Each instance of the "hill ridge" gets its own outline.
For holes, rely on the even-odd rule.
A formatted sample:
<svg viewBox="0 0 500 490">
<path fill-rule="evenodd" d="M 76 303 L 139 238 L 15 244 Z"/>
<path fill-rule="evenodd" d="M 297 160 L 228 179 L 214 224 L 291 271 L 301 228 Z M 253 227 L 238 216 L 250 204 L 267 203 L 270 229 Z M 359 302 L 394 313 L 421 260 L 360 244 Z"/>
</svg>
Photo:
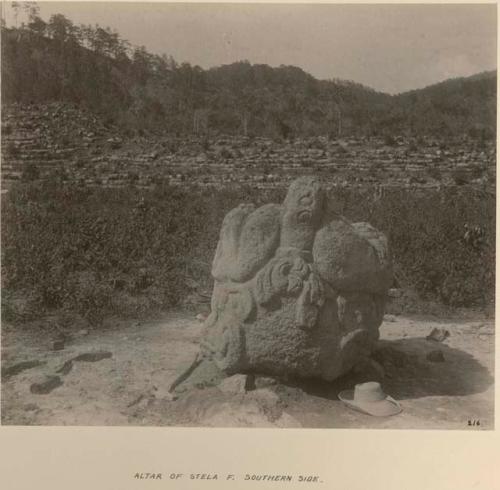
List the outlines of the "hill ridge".
<svg viewBox="0 0 500 490">
<path fill-rule="evenodd" d="M 496 133 L 496 72 L 449 80 L 420 89 L 396 95 L 385 94 L 351 81 L 319 80 L 298 67 L 283 65 L 277 67 L 240 61 L 205 70 L 187 63 L 178 63 L 170 57 L 153 55 L 141 47 L 127 48 L 116 34 L 114 38 L 102 28 L 78 28 L 69 21 L 59 19 L 48 35 L 29 29 L 2 28 L 2 99 L 4 103 L 66 101 L 90 109 L 109 123 L 138 134 L 142 131 L 177 134 L 227 134 L 284 138 L 320 136 L 334 137 L 400 134 L 411 136 L 440 134 L 444 137 L 462 135 L 492 139 Z M 99 43 L 95 40 L 98 33 L 102 38 Z"/>
</svg>

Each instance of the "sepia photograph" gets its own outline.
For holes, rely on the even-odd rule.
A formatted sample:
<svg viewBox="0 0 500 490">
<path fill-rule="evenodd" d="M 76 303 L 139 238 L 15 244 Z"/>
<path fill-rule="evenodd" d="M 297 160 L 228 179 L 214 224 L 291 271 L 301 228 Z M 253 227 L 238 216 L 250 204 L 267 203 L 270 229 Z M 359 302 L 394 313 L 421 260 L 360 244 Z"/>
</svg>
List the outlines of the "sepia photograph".
<svg viewBox="0 0 500 490">
<path fill-rule="evenodd" d="M 497 79 L 497 4 L 279 4 L 4 1 L 1 9 L 1 426 L 97 426 L 310 429 L 378 429 L 492 431 L 494 427 Z"/>
</svg>

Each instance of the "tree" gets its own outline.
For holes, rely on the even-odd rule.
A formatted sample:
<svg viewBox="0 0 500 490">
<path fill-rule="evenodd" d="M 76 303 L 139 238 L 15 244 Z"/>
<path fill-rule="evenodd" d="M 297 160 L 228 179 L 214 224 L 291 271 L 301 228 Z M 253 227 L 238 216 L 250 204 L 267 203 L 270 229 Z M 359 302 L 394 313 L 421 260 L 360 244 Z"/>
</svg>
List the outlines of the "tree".
<svg viewBox="0 0 500 490">
<path fill-rule="evenodd" d="M 18 25 L 18 19 L 21 8 L 21 7 L 20 3 L 16 1 L 12 1 L 11 4 L 11 6 L 14 12 L 15 26 L 17 29 Z"/>
<path fill-rule="evenodd" d="M 71 21 L 61 14 L 55 14 L 50 17 L 47 29 L 49 36 L 50 37 L 60 42 L 64 42 L 70 39 L 76 39 L 75 32 L 75 27 Z"/>
<path fill-rule="evenodd" d="M 23 1 L 22 3 L 22 7 L 27 16 L 29 24 L 30 23 L 31 23 L 35 21 L 35 20 L 39 18 L 39 8 L 36 2 L 34 1 Z"/>
<path fill-rule="evenodd" d="M 40 17 L 36 17 L 28 24 L 28 28 L 35 33 L 42 36 L 46 33 L 47 27 L 47 23 L 43 21 Z"/>
</svg>

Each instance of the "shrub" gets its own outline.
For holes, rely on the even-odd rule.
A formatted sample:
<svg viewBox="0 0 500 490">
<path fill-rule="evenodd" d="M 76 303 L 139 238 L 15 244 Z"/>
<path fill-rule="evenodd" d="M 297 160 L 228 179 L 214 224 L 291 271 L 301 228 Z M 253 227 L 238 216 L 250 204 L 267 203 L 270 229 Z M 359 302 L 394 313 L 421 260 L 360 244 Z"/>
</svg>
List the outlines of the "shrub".
<svg viewBox="0 0 500 490">
<path fill-rule="evenodd" d="M 34 163 L 30 162 L 31 163 L 26 164 L 23 170 L 22 175 L 22 179 L 24 182 L 28 182 L 39 179 L 40 177 L 40 171 L 38 166 Z"/>
<path fill-rule="evenodd" d="M 469 176 L 468 176 L 467 172 L 461 169 L 456 169 L 452 171 L 451 176 L 455 184 L 461 186 L 467 184 L 469 180 Z"/>
<path fill-rule="evenodd" d="M 2 216 L 2 282 L 7 291 L 28 291 L 32 293 L 41 311 L 57 308 L 71 309 L 97 324 L 107 313 L 135 314 L 139 303 L 142 309 L 165 308 L 178 304 L 189 292 L 193 278 L 201 289 L 208 291 L 210 287 L 210 266 L 215 249 L 220 226 L 225 213 L 242 201 L 256 200 L 259 204 L 271 200 L 269 195 L 248 187 L 216 193 L 209 189 L 187 188 L 181 189 L 162 184 L 149 191 L 133 188 L 111 189 L 79 187 L 75 185 L 60 185 L 54 181 L 38 181 L 13 188 L 3 197 Z M 124 302 L 134 306 L 124 310 Z"/>
<path fill-rule="evenodd" d="M 282 201 L 286 189 L 260 190 L 250 186 L 236 186 L 215 192 L 204 187 L 173 187 L 159 183 L 154 189 L 144 190 L 133 187 L 114 189 L 80 187 L 48 181 L 36 181 L 12 187 L 8 194 L 2 196 L 2 286 L 5 293 L 23 292 L 33 298 L 40 312 L 58 308 L 76 312 L 98 325 L 107 314 L 133 315 L 178 305 L 195 287 L 209 295 L 212 283 L 210 269 L 222 221 L 226 213 L 241 202 L 253 202 L 257 205 Z M 413 288 L 424 298 L 442 301 L 452 306 L 481 306 L 494 299 L 495 223 L 494 197 L 486 193 L 473 193 L 465 187 L 419 194 L 403 189 L 374 193 L 367 189 L 337 188 L 332 194 L 332 211 L 340 212 L 353 221 L 366 220 L 387 234 L 390 240 L 397 268 L 406 281 L 405 287 Z"/>
<path fill-rule="evenodd" d="M 391 135 L 388 134 L 384 136 L 384 145 L 389 146 L 395 146 L 397 143 L 396 139 Z"/>
<path fill-rule="evenodd" d="M 18 146 L 13 142 L 9 142 L 6 146 L 6 151 L 9 156 L 13 158 L 15 158 L 20 154 L 20 150 Z"/>
<path fill-rule="evenodd" d="M 440 167 L 433 166 L 429 166 L 425 169 L 427 170 L 427 174 L 432 178 L 438 181 L 441 181 L 442 179 L 442 174 L 440 169 L 438 168 Z"/>
<path fill-rule="evenodd" d="M 319 138 L 318 137 L 310 139 L 307 143 L 307 147 L 310 149 L 313 149 L 326 150 L 327 146 L 325 142 Z"/>
</svg>

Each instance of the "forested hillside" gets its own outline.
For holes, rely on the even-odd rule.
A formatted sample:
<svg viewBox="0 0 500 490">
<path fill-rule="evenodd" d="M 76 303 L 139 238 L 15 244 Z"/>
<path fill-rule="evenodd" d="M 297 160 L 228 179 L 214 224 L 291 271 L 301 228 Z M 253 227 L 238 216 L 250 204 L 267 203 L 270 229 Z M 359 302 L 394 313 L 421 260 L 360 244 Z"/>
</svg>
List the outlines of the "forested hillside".
<svg viewBox="0 0 500 490">
<path fill-rule="evenodd" d="M 71 102 L 94 112 L 110 125 L 116 125 L 132 133 L 151 132 L 254 135 L 289 138 L 297 136 L 400 135 L 422 136 L 427 135 L 493 137 L 495 133 L 496 109 L 496 71 L 468 78 L 451 80 L 423 89 L 394 96 L 381 93 L 350 81 L 332 80 L 318 80 L 297 67 L 256 65 L 243 61 L 206 70 L 188 63 L 179 63 L 170 56 L 151 54 L 143 47 L 133 47 L 117 33 L 99 26 L 76 25 L 62 15 L 53 15 L 47 24 L 33 11 L 29 23 L 18 28 L 2 27 L 2 103 L 22 103 Z"/>
<path fill-rule="evenodd" d="M 451 79 L 428 87 L 424 89 L 412 91 L 393 97 L 390 111 L 387 116 L 381 118 L 382 126 L 388 131 L 395 132 L 402 127 L 411 134 L 439 134 L 445 137 L 461 134 L 466 134 L 473 137 L 483 137 L 494 138 L 496 125 L 496 72 L 486 72 L 466 78 Z"/>
</svg>

